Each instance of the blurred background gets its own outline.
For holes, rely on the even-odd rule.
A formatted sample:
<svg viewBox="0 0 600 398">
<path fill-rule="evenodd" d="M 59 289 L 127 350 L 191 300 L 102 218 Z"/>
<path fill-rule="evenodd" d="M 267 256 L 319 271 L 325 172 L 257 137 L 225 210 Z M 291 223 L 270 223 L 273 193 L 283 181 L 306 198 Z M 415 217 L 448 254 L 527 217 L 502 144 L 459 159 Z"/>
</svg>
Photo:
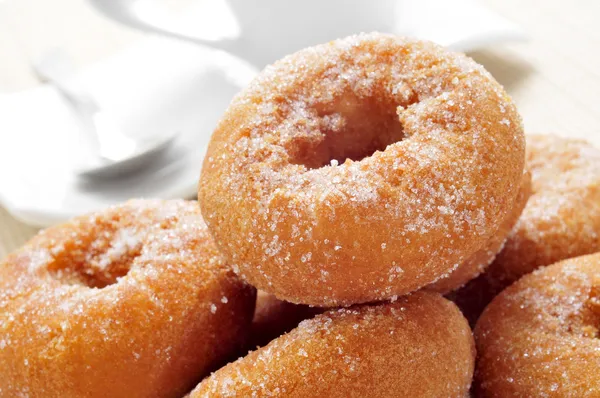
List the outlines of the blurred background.
<svg viewBox="0 0 600 398">
<path fill-rule="evenodd" d="M 74 215 L 134 197 L 193 197 L 205 148 L 211 132 L 233 95 L 247 84 L 260 69 L 280 57 L 301 48 L 357 32 L 374 30 L 423 37 L 468 54 L 488 69 L 516 101 L 527 131 L 585 138 L 600 147 L 600 28 L 596 21 L 600 15 L 600 2 L 593 0 L 471 0 L 349 0 L 286 2 L 271 0 L 0 0 L 0 258 L 29 239 L 41 227 L 54 224 Z"/>
</svg>

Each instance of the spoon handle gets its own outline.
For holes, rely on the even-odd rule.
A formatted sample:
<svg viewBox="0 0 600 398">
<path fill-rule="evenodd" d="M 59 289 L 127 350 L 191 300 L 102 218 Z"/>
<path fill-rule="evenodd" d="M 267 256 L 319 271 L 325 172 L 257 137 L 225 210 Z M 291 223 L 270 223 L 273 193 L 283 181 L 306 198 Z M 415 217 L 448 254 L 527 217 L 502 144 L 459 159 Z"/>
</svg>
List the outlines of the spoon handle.
<svg viewBox="0 0 600 398">
<path fill-rule="evenodd" d="M 74 79 L 75 74 L 73 64 L 69 57 L 62 50 L 54 49 L 46 53 L 31 63 L 34 71 L 42 81 L 46 81 L 52 84 L 64 95 L 72 102 L 79 106 L 82 105 L 88 106 L 93 109 L 98 109 L 97 103 L 87 91 L 78 83 Z"/>
<path fill-rule="evenodd" d="M 32 67 L 37 76 L 42 80 L 51 83 L 59 92 L 65 96 L 76 110 L 79 117 L 83 125 L 82 129 L 88 135 L 97 151 L 99 151 L 100 144 L 100 140 L 96 131 L 94 120 L 94 115 L 98 112 L 99 108 L 96 102 L 86 90 L 73 80 L 74 72 L 72 62 L 65 53 L 55 48 L 32 62 Z"/>
<path fill-rule="evenodd" d="M 51 51 L 32 63 L 32 67 L 37 75 L 55 86 L 71 103 L 77 110 L 83 125 L 83 129 L 90 137 L 100 157 L 110 161 L 117 161 L 126 157 L 135 150 L 136 144 L 132 139 L 123 135 L 112 117 L 102 110 L 89 92 L 73 78 L 74 74 L 74 68 L 70 58 L 62 51 L 57 49 Z"/>
</svg>

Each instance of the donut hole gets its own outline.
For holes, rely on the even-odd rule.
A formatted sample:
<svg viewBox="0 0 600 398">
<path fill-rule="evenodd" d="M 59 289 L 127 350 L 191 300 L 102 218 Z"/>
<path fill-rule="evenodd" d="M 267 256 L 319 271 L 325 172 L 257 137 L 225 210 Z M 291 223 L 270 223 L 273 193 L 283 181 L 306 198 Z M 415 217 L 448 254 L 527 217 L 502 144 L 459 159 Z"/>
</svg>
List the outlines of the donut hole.
<svg viewBox="0 0 600 398">
<path fill-rule="evenodd" d="M 317 114 L 315 118 L 318 122 L 317 128 L 318 132 L 297 135 L 289 148 L 291 163 L 304 165 L 309 169 L 315 169 L 337 163 L 341 164 L 348 160 L 359 161 L 371 156 L 377 151 L 384 151 L 387 146 L 400 141 L 404 139 L 403 127 L 399 121 L 396 110 L 399 105 L 373 97 L 360 98 L 352 93 L 327 103 L 312 104 Z"/>
<path fill-rule="evenodd" d="M 114 284 L 128 273 L 134 260 L 140 255 L 142 247 L 140 236 L 132 228 L 110 229 L 103 228 L 65 243 L 63 248 L 55 257 L 55 261 L 48 265 L 48 270 L 54 278 L 66 284 L 86 286 L 92 288 L 102 288 Z"/>
</svg>

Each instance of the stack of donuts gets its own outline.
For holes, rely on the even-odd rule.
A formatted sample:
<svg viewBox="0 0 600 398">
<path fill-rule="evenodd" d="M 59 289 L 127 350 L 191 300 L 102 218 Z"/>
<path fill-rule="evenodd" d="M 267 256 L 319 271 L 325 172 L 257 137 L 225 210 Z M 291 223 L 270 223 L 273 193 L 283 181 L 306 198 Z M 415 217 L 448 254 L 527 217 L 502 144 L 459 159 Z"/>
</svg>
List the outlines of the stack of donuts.
<svg viewBox="0 0 600 398">
<path fill-rule="evenodd" d="M 600 253 L 600 220 L 600 151 L 582 141 L 539 135 L 526 137 L 515 104 L 491 75 L 471 59 L 428 42 L 374 33 L 353 36 L 299 51 L 266 68 L 231 103 L 214 131 L 201 173 L 197 201 L 138 199 L 46 229 L 0 263 L 0 397 L 330 397 L 600 397 Z"/>
</svg>

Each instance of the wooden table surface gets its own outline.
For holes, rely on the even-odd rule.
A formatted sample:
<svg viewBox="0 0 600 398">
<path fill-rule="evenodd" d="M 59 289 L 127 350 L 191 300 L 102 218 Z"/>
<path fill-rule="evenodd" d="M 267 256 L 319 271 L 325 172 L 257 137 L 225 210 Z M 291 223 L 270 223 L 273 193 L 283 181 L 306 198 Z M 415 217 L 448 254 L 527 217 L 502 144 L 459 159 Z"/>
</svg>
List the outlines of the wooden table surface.
<svg viewBox="0 0 600 398">
<path fill-rule="evenodd" d="M 531 41 L 482 50 L 470 55 L 485 66 L 514 98 L 523 117 L 526 131 L 586 138 L 600 147 L 600 50 L 600 26 L 597 21 L 600 16 L 600 0 L 481 0 L 494 10 L 524 27 L 531 36 Z M 0 0 L 0 92 L 10 92 L 32 87 L 37 83 L 28 66 L 30 58 L 53 46 L 61 46 L 72 54 L 80 66 L 94 62 L 141 38 L 141 34 L 120 26 L 99 16 L 83 0 Z M 21 245 L 37 231 L 15 219 L 0 207 L 0 258 Z"/>
</svg>

